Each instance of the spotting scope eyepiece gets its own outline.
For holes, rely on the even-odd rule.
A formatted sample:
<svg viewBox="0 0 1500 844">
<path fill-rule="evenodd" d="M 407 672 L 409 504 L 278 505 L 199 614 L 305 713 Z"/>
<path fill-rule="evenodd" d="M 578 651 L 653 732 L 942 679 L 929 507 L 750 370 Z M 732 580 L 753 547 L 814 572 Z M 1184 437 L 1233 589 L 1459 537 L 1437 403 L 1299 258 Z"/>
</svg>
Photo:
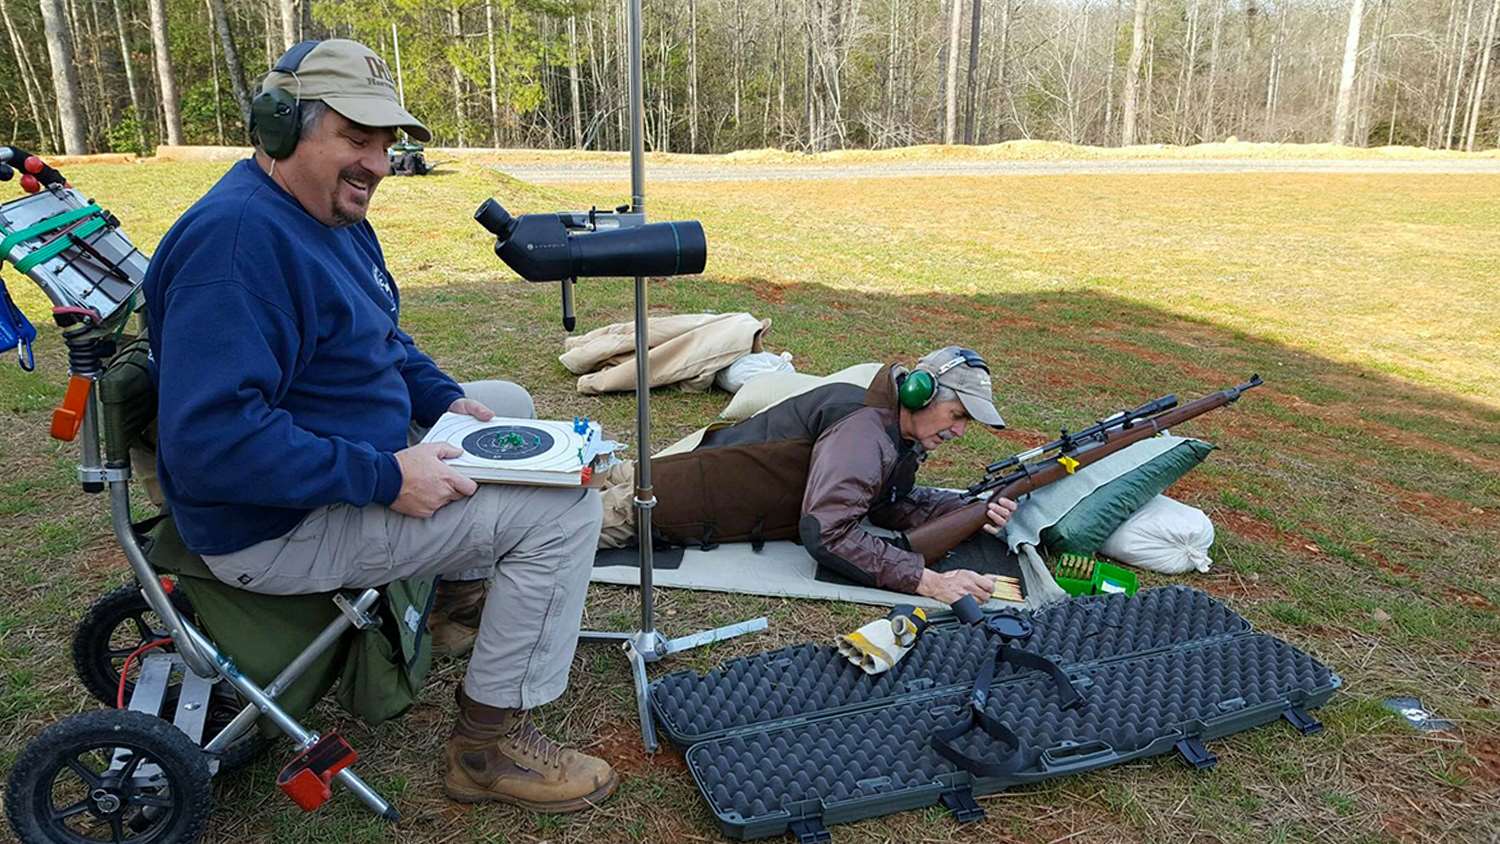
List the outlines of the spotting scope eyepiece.
<svg viewBox="0 0 1500 844">
<path fill-rule="evenodd" d="M 474 214 L 474 219 L 490 232 L 498 238 L 505 239 L 509 238 L 515 219 L 497 202 L 491 198 L 482 203 Z"/>
<path fill-rule="evenodd" d="M 497 237 L 495 249 L 497 256 L 526 280 L 536 282 L 562 281 L 584 277 L 636 277 L 700 274 L 706 265 L 706 238 L 698 221 L 645 223 L 644 214 L 625 211 L 599 211 L 528 214 L 513 218 L 495 199 L 488 199 L 475 211 L 475 220 Z"/>
</svg>

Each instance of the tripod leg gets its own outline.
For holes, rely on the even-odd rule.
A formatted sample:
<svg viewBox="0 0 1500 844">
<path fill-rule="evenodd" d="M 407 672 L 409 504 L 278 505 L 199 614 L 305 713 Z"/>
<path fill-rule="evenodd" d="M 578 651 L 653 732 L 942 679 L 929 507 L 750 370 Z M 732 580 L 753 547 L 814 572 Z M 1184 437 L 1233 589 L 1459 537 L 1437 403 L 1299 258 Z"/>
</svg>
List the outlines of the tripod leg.
<svg viewBox="0 0 1500 844">
<path fill-rule="evenodd" d="M 659 744 L 649 706 L 649 689 L 646 671 L 646 659 L 635 647 L 634 643 L 627 641 L 622 647 L 631 663 L 642 733 L 644 748 L 649 753 L 658 752 Z"/>
</svg>

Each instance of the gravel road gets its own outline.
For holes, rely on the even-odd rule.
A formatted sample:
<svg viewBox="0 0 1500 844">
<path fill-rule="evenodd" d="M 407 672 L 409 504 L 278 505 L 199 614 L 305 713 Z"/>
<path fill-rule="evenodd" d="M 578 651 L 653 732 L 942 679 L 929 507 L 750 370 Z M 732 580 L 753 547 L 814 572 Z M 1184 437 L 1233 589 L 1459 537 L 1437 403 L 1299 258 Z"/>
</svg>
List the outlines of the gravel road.
<svg viewBox="0 0 1500 844">
<path fill-rule="evenodd" d="M 648 164 L 647 182 L 744 181 L 782 181 L 963 176 L 1108 174 L 1112 175 L 1250 173 L 1435 174 L 1500 174 L 1500 158 L 1456 160 L 1324 160 L 1182 159 L 1049 161 L 971 161 L 854 163 L 842 165 L 814 164 L 792 166 L 735 164 Z M 498 169 L 524 181 L 536 183 L 601 182 L 629 179 L 628 165 L 585 163 L 566 165 L 500 165 Z"/>
</svg>

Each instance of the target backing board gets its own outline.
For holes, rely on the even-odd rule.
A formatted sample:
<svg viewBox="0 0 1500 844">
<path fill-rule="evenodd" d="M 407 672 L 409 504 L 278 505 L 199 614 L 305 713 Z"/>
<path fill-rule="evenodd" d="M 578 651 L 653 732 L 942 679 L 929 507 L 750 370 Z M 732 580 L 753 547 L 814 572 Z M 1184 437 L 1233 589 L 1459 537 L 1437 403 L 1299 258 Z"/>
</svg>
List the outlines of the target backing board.
<svg viewBox="0 0 1500 844">
<path fill-rule="evenodd" d="M 442 442 L 463 449 L 462 455 L 444 462 L 475 481 L 548 486 L 587 486 L 613 462 L 613 452 L 619 445 L 604 440 L 598 424 L 588 420 L 562 421 L 498 417 L 482 422 L 468 415 L 445 413 L 423 438 L 423 442 Z"/>
</svg>

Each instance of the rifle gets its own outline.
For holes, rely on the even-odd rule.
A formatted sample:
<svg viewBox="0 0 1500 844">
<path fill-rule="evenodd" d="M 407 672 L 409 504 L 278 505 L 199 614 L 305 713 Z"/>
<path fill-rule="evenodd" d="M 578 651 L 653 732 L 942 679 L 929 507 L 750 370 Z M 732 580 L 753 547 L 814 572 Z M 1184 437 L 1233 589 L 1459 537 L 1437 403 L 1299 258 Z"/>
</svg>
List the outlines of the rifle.
<svg viewBox="0 0 1500 844">
<path fill-rule="evenodd" d="M 1203 397 L 1178 408 L 1176 395 L 1167 395 L 1130 410 L 1123 410 L 1073 434 L 1063 429 L 1061 438 L 987 466 L 985 478 L 970 487 L 965 495 L 974 500 L 905 533 L 910 549 L 921 554 L 930 566 L 981 529 L 988 521 L 986 491 L 996 496 L 1017 499 L 1124 448 L 1205 413 L 1237 401 L 1242 393 L 1263 383 L 1259 375 L 1252 375 L 1248 382 Z"/>
</svg>

